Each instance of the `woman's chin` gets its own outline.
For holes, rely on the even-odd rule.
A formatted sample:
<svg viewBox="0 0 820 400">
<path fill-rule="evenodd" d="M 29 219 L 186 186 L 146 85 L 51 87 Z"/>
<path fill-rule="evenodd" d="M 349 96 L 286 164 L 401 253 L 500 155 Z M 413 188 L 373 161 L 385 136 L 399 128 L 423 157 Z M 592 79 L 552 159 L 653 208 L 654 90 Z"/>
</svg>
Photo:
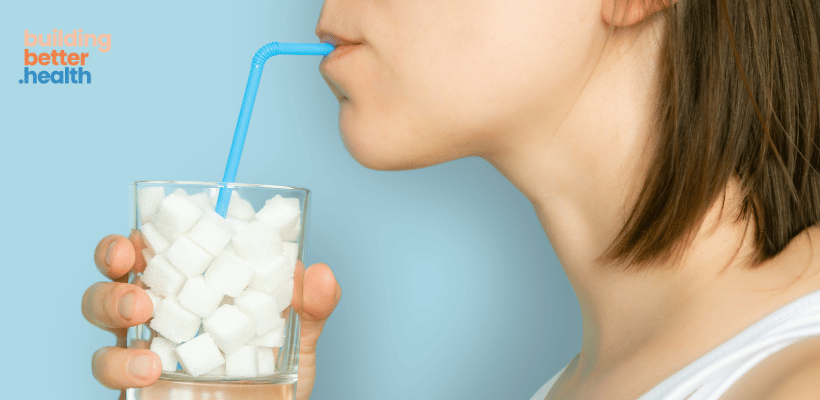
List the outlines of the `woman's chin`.
<svg viewBox="0 0 820 400">
<path fill-rule="evenodd" d="M 419 166 L 413 167 L 409 161 L 396 156 L 391 152 L 380 151 L 371 146 L 366 146 L 359 143 L 353 143 L 343 138 L 345 146 L 349 154 L 361 165 L 369 169 L 381 171 L 393 171 L 420 168 Z"/>
<path fill-rule="evenodd" d="M 341 138 L 349 154 L 364 167 L 375 170 L 386 171 L 408 170 L 422 168 L 448 161 L 453 158 L 451 152 L 453 147 L 452 143 L 443 143 L 435 140 L 435 136 L 421 134 L 413 124 L 399 118 L 392 118 L 388 116 L 358 113 L 351 103 L 340 111 L 339 125 Z"/>
<path fill-rule="evenodd" d="M 388 129 L 381 124 L 367 123 L 363 124 L 354 119 L 340 117 L 340 135 L 345 147 L 350 155 L 360 164 L 365 167 L 373 170 L 388 171 L 403 170 L 417 168 L 412 166 L 415 162 L 411 149 L 395 140 L 393 129 Z"/>
</svg>

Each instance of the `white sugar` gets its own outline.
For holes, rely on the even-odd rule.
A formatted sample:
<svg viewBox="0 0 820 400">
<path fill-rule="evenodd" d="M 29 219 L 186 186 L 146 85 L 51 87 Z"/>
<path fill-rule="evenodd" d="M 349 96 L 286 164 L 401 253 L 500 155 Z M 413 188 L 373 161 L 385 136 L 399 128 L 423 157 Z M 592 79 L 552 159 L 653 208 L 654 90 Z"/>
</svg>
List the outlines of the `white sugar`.
<svg viewBox="0 0 820 400">
<path fill-rule="evenodd" d="M 274 229 L 267 225 L 258 221 L 253 221 L 245 227 L 239 230 L 232 239 L 235 250 L 241 257 L 253 263 L 262 263 L 271 260 L 283 252 L 282 242 L 278 234 Z"/>
<path fill-rule="evenodd" d="M 250 317 L 253 321 L 257 336 L 263 335 L 276 326 L 277 322 L 280 318 L 278 314 L 278 309 L 273 297 L 267 294 L 251 289 L 246 289 L 240 296 L 235 298 L 234 303 L 243 313 Z"/>
<path fill-rule="evenodd" d="M 275 364 L 275 359 L 274 350 L 270 348 L 258 347 L 257 349 L 258 371 L 259 376 L 273 375 L 276 371 Z"/>
<path fill-rule="evenodd" d="M 153 186 L 149 187 L 141 188 L 137 191 L 137 205 L 141 222 L 145 223 L 151 220 L 155 213 L 159 204 L 165 196 L 164 188 L 160 186 Z"/>
<path fill-rule="evenodd" d="M 278 309 L 277 312 L 280 312 L 286 309 L 290 306 L 292 300 L 294 280 L 293 279 L 289 279 L 274 290 L 273 296 Z"/>
<path fill-rule="evenodd" d="M 233 189 L 231 196 L 226 216 L 235 217 L 244 220 L 249 221 L 254 219 L 255 213 L 253 206 L 246 200 L 240 197 L 237 191 Z"/>
<path fill-rule="evenodd" d="M 211 254 L 218 255 L 230 241 L 234 232 L 234 227 L 214 211 L 208 210 L 204 214 L 191 230 L 189 234 L 189 238 Z"/>
<path fill-rule="evenodd" d="M 274 228 L 280 235 L 285 230 L 290 231 L 294 230 L 301 213 L 300 202 L 298 198 L 284 198 L 277 194 L 274 198 L 267 200 L 266 204 L 256 215 L 257 220 L 261 221 Z M 294 238 L 289 240 L 296 240 Z M 293 235 L 289 233 L 289 236 Z"/>
<path fill-rule="evenodd" d="M 284 318 L 280 318 L 275 327 L 265 334 L 255 338 L 250 341 L 250 344 L 257 346 L 269 348 L 281 347 L 284 342 L 284 333 L 286 325 L 286 321 Z"/>
<path fill-rule="evenodd" d="M 243 346 L 231 353 L 225 355 L 226 375 L 230 377 L 254 377 L 258 375 L 258 362 L 257 357 L 258 353 L 255 346 Z"/>
<path fill-rule="evenodd" d="M 187 195 L 181 194 L 176 191 L 162 200 L 158 207 L 156 215 L 152 220 L 157 229 L 167 238 L 172 241 L 185 234 L 191 229 L 203 214 L 202 209 L 190 200 Z"/>
<path fill-rule="evenodd" d="M 272 294 L 274 290 L 290 279 L 293 279 L 294 270 L 287 256 L 283 255 L 279 255 L 269 262 L 256 266 L 249 287 L 268 294 Z"/>
<path fill-rule="evenodd" d="M 197 275 L 201 275 L 208 267 L 214 257 L 203 249 L 186 236 L 182 236 L 173 242 L 166 252 L 165 257 L 184 275 L 189 278 Z"/>
<path fill-rule="evenodd" d="M 226 219 L 226 220 L 231 226 L 233 230 L 231 230 L 235 233 L 238 232 L 243 229 L 249 225 L 249 222 L 245 220 L 230 216 L 229 215 Z"/>
<path fill-rule="evenodd" d="M 222 293 L 212 288 L 208 287 L 203 276 L 195 276 L 188 279 L 178 296 L 179 303 L 185 308 L 203 318 L 209 317 L 218 308 L 224 297 Z"/>
<path fill-rule="evenodd" d="M 176 371 L 178 363 L 175 352 L 176 345 L 170 341 L 162 337 L 153 337 L 150 347 L 150 350 L 158 354 L 161 361 L 162 370 L 168 372 L 172 372 Z"/>
<path fill-rule="evenodd" d="M 225 360 L 211 336 L 207 332 L 177 347 L 176 350 L 177 357 L 184 370 L 191 375 L 196 377 L 212 371 L 221 365 L 225 364 Z"/>
<path fill-rule="evenodd" d="M 298 259 L 298 244 L 294 242 L 283 242 L 283 254 L 288 257 L 292 265 L 291 269 L 294 268 Z"/>
<path fill-rule="evenodd" d="M 207 373 L 203 375 L 207 376 L 225 376 L 226 374 L 226 370 L 224 364 L 214 369 Z"/>
<path fill-rule="evenodd" d="M 247 261 L 237 256 L 224 252 L 215 258 L 204 274 L 205 280 L 208 286 L 223 293 L 233 297 L 239 296 L 248 285 L 253 275 L 253 265 Z"/>
<path fill-rule="evenodd" d="M 205 192 L 200 192 L 189 196 L 188 199 L 193 203 L 200 207 L 203 211 L 207 210 L 214 211 L 214 206 L 211 202 L 208 194 L 204 193 Z"/>
<path fill-rule="evenodd" d="M 151 223 L 146 223 L 141 226 L 140 231 L 147 247 L 149 249 L 155 254 L 163 253 L 170 245 L 170 241 Z"/>
<path fill-rule="evenodd" d="M 209 317 L 203 320 L 203 325 L 206 331 L 213 337 L 219 348 L 227 354 L 235 351 L 246 344 L 250 340 L 254 337 L 255 332 L 253 321 L 236 307 L 232 305 L 222 305 Z"/>
<path fill-rule="evenodd" d="M 284 226 L 280 231 L 280 235 L 283 241 L 297 241 L 299 234 L 301 230 L 301 216 L 296 219 L 295 223 Z"/>
<path fill-rule="evenodd" d="M 199 329 L 201 320 L 198 316 L 179 305 L 175 299 L 171 298 L 167 298 L 162 301 L 150 323 L 150 327 L 169 340 L 175 343 L 183 343 L 195 337 Z"/>
<path fill-rule="evenodd" d="M 166 298 L 174 296 L 180 291 L 186 279 L 184 275 L 175 268 L 162 254 L 156 256 L 148 263 L 146 268 L 141 277 L 142 282 L 152 289 L 158 294 Z"/>
</svg>

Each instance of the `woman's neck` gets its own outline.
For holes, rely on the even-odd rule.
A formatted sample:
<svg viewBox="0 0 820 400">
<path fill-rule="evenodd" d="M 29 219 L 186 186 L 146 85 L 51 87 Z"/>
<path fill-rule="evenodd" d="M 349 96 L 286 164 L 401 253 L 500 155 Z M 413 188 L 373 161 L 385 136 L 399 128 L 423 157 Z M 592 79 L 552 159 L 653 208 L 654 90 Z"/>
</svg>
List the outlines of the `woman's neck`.
<svg viewBox="0 0 820 400">
<path fill-rule="evenodd" d="M 625 266 L 597 261 L 617 235 L 633 205 L 650 162 L 652 114 L 654 110 L 658 52 L 657 37 L 649 33 L 629 40 L 630 51 L 612 51 L 604 54 L 589 77 L 568 102 L 564 118 L 556 122 L 530 115 L 516 121 L 517 130 L 503 136 L 504 142 L 489 143 L 483 156 L 529 198 L 579 300 L 583 323 L 583 343 L 571 378 L 579 385 L 592 384 L 632 365 L 638 368 L 653 357 L 664 357 L 670 371 L 654 368 L 655 378 L 667 376 L 770 312 L 801 295 L 820 288 L 818 278 L 798 278 L 808 265 L 814 272 L 818 263 L 809 257 L 812 249 L 805 237 L 795 240 L 782 254 L 754 270 L 749 270 L 753 223 L 735 222 L 741 193 L 735 181 L 727 183 L 725 195 L 717 198 L 682 257 L 649 266 L 645 273 L 623 272 Z M 820 235 L 813 242 L 820 246 Z"/>
</svg>

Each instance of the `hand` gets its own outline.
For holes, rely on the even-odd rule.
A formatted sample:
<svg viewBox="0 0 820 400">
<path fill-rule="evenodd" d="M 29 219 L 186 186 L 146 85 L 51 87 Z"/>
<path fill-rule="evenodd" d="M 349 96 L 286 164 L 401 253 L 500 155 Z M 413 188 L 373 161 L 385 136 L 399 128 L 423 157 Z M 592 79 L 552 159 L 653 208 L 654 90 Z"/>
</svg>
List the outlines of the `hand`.
<svg viewBox="0 0 820 400">
<path fill-rule="evenodd" d="M 124 389 L 150 386 L 158 379 L 162 371 L 159 356 L 148 349 L 126 349 L 126 335 L 128 327 L 145 323 L 151 316 L 153 307 L 149 296 L 139 287 L 127 283 L 128 273 L 132 270 L 140 273 L 145 267 L 145 260 L 139 250 L 145 247 L 139 232 L 133 232 L 129 239 L 119 235 L 109 235 L 99 242 L 94 255 L 95 264 L 103 275 L 109 278 L 114 282 L 98 282 L 87 289 L 82 298 L 82 313 L 90 323 L 115 334 L 117 341 L 115 347 L 104 347 L 95 352 L 92 358 L 92 374 L 103 386 L 113 389 L 122 390 L 120 399 L 125 399 Z M 292 305 L 301 318 L 300 350 L 297 400 L 307 400 L 311 394 L 315 379 L 316 344 L 326 321 L 338 303 L 341 296 L 341 289 L 327 264 L 314 264 L 306 270 L 299 261 L 294 276 L 294 293 Z"/>
</svg>

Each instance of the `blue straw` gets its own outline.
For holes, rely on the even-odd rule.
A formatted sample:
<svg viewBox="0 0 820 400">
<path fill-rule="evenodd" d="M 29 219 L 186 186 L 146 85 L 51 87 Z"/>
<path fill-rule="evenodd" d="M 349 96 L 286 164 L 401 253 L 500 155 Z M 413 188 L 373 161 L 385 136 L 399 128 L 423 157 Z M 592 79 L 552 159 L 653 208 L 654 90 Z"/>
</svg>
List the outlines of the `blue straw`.
<svg viewBox="0 0 820 400">
<path fill-rule="evenodd" d="M 222 183 L 231 183 L 235 181 L 236 175 L 249 123 L 262 72 L 266 61 L 272 56 L 281 54 L 286 55 L 326 55 L 335 49 L 333 45 L 324 43 L 284 43 L 272 42 L 259 49 L 254 56 L 237 124 Z M 224 218 L 226 215 L 232 191 L 231 187 L 221 186 L 215 211 Z"/>
<path fill-rule="evenodd" d="M 288 55 L 326 55 L 335 49 L 332 44 L 292 43 L 284 43 L 272 42 L 259 49 L 253 57 L 251 69 L 246 88 L 226 168 L 223 178 L 223 183 L 233 183 L 235 179 L 249 123 L 263 68 L 266 62 L 270 57 L 281 54 Z M 216 212 L 224 218 L 229 205 L 232 188 L 223 185 L 220 190 L 216 207 Z M 177 369 L 183 369 L 178 362 Z"/>
</svg>

